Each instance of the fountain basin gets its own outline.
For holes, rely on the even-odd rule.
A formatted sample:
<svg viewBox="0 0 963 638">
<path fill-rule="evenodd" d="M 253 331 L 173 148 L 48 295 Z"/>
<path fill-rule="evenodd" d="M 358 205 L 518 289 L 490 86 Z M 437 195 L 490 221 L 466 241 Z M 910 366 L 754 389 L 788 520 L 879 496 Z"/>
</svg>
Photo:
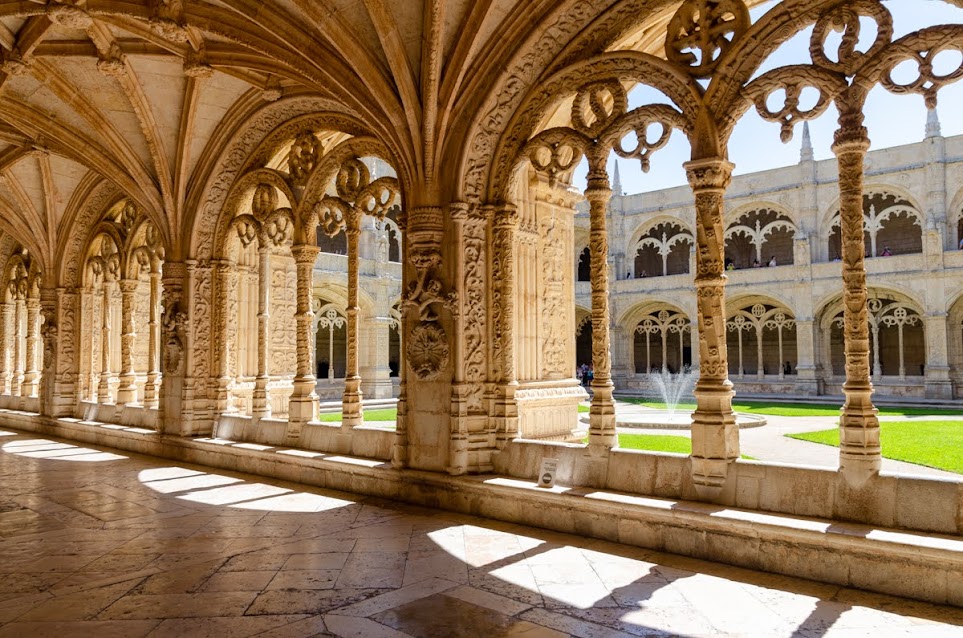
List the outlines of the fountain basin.
<svg viewBox="0 0 963 638">
<path fill-rule="evenodd" d="M 668 429 L 689 430 L 691 425 L 691 411 L 672 412 L 661 410 L 654 410 L 635 414 L 616 415 L 616 426 L 620 428 L 655 429 Z M 739 429 L 760 427 L 768 424 L 765 416 L 756 414 L 736 413 L 736 422 Z M 582 414 L 582 421 L 588 423 L 588 415 Z"/>
</svg>

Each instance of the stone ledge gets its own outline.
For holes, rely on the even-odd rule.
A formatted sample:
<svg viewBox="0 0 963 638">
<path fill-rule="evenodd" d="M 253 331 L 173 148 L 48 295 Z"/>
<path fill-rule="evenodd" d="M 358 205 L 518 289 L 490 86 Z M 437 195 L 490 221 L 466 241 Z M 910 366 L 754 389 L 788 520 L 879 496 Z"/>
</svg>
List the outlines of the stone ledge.
<svg viewBox="0 0 963 638">
<path fill-rule="evenodd" d="M 412 470 L 397 470 L 378 460 L 233 442 L 221 439 L 188 439 L 106 424 L 85 423 L 74 419 L 49 420 L 24 412 L 1 411 L 3 426 L 224 470 L 243 472 L 325 488 L 391 499 L 730 564 L 746 568 L 790 575 L 925 601 L 963 606 L 963 537 L 914 533 L 808 517 L 782 515 L 710 504 L 580 488 L 537 489 L 532 481 L 494 476 L 451 477 L 443 474 Z"/>
</svg>

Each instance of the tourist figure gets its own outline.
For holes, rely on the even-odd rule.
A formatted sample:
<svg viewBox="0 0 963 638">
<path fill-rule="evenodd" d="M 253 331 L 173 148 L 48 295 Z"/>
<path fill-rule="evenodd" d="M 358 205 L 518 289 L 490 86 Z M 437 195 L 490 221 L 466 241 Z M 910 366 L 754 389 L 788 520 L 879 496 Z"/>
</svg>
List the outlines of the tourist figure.
<svg viewBox="0 0 963 638">
<path fill-rule="evenodd" d="M 730 258 L 728 256 L 725 260 L 725 269 L 726 271 L 730 271 L 735 270 L 735 268 L 734 261 Z"/>
<path fill-rule="evenodd" d="M 888 246 L 885 246 L 881 254 L 881 256 L 888 257 L 888 256 L 892 256 L 892 253 Z"/>
<path fill-rule="evenodd" d="M 769 260 L 767 266 L 769 267 L 773 267 L 777 266 L 777 264 L 776 259 L 774 255 L 772 255 Z"/>
<path fill-rule="evenodd" d="M 761 266 L 761 264 L 759 260 L 758 259 L 754 259 L 752 265 L 753 268 L 760 268 Z"/>
<path fill-rule="evenodd" d="M 789 361 L 786 361 L 784 365 L 783 372 L 787 375 L 791 374 L 791 369 L 792 371 L 791 365 Z"/>
</svg>

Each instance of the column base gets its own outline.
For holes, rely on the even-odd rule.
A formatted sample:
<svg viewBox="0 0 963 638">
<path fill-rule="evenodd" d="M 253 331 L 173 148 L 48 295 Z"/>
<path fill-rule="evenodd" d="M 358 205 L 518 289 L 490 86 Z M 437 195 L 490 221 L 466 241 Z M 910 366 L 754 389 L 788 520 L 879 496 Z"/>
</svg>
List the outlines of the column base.
<svg viewBox="0 0 963 638">
<path fill-rule="evenodd" d="M 360 380 L 346 380 L 346 389 L 343 395 L 342 402 L 342 427 L 350 429 L 362 425 L 363 421 L 363 404 L 362 406 L 363 395 L 360 389 L 348 389 L 352 386 L 359 388 L 360 384 Z"/>
</svg>

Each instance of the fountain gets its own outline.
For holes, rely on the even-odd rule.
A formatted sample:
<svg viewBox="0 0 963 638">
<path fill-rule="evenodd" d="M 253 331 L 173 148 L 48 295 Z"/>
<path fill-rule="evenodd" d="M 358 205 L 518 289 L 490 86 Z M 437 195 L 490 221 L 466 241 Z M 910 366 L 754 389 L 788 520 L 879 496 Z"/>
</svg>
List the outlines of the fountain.
<svg viewBox="0 0 963 638">
<path fill-rule="evenodd" d="M 641 406 L 618 406 L 616 418 L 618 427 L 646 429 L 689 429 L 692 421 L 692 409 L 678 409 L 681 404 L 695 404 L 693 391 L 698 375 L 697 371 L 693 371 L 687 366 L 676 374 L 666 369 L 646 375 L 643 395 L 649 399 L 662 401 L 665 405 L 665 409 L 652 409 Z M 766 424 L 766 418 L 761 415 L 736 413 L 736 421 L 739 428 L 759 427 Z"/>
</svg>

